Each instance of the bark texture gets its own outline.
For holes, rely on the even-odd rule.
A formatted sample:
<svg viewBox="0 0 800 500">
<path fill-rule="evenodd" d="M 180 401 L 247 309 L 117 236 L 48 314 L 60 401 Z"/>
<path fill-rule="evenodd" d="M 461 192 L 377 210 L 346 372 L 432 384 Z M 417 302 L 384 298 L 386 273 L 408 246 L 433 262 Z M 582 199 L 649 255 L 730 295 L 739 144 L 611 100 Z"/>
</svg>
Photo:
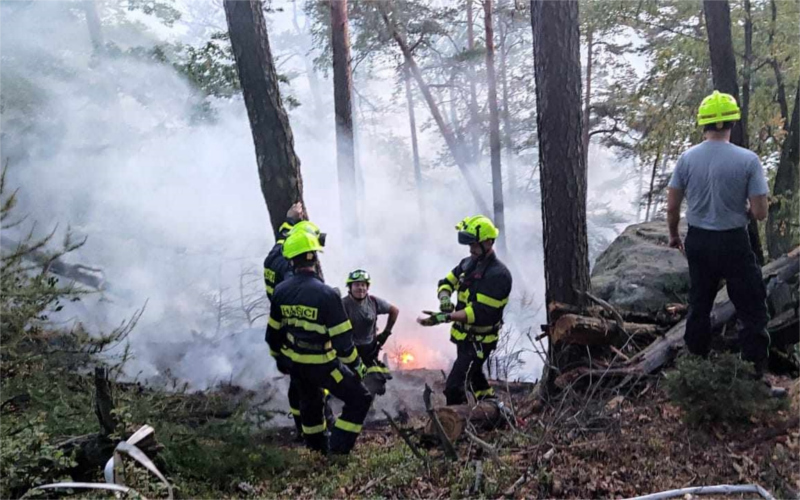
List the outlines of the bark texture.
<svg viewBox="0 0 800 500">
<path fill-rule="evenodd" d="M 580 44 L 578 18 L 578 2 L 574 0 L 560 1 L 532 0 L 531 5 L 536 89 L 540 179 L 542 204 L 546 292 L 546 303 L 555 301 L 579 305 L 584 301 L 582 292 L 590 289 L 586 217 L 586 173 L 582 137 Z"/>
<path fill-rule="evenodd" d="M 265 199 L 273 229 L 277 231 L 291 205 L 302 200 L 303 187 L 299 159 L 295 153 L 293 137 L 287 114 L 281 100 L 277 76 L 271 53 L 261 1 L 252 0 L 225 0 L 224 7 L 232 47 L 251 127 L 262 193 Z"/>
<path fill-rule="evenodd" d="M 332 37 L 334 100 L 337 146 L 337 165 L 341 214 L 345 233 L 351 236 L 357 235 L 358 229 L 357 205 L 352 108 L 352 79 L 350 63 L 350 47 L 347 8 L 347 0 L 330 0 Z"/>
</svg>

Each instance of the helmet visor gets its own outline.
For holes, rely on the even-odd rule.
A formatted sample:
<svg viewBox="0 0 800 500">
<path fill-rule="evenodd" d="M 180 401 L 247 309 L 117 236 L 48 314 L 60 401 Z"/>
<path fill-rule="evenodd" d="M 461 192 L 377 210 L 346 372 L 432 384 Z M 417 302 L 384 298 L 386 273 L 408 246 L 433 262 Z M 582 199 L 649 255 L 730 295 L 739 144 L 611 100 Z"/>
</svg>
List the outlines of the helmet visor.
<svg viewBox="0 0 800 500">
<path fill-rule="evenodd" d="M 458 243 L 463 245 L 467 245 L 479 242 L 476 236 L 468 232 L 464 231 L 458 231 Z"/>
</svg>

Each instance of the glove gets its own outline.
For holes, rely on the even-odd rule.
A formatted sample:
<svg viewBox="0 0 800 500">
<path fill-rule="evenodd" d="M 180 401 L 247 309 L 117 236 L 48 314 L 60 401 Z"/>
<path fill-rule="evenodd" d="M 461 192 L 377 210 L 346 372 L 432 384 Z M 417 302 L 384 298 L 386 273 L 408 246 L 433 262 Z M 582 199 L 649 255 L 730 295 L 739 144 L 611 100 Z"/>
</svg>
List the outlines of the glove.
<svg viewBox="0 0 800 500">
<path fill-rule="evenodd" d="M 277 368 L 280 373 L 288 375 L 290 373 L 293 363 L 291 359 L 283 354 L 279 354 L 279 355 L 275 357 Z"/>
<path fill-rule="evenodd" d="M 357 364 L 353 365 L 350 367 L 353 372 L 360 378 L 358 379 L 363 379 L 366 374 L 367 366 L 361 361 L 360 357 L 357 361 Z"/>
<path fill-rule="evenodd" d="M 376 339 L 377 341 L 377 346 L 382 347 L 387 341 L 392 332 L 390 331 L 392 330 L 384 330 L 384 331 L 377 335 Z"/>
<path fill-rule="evenodd" d="M 440 311 L 446 313 L 453 312 L 454 308 L 455 308 L 451 300 L 450 293 L 446 292 L 447 291 L 442 291 L 439 295 L 440 307 Z"/>
<path fill-rule="evenodd" d="M 448 323 L 451 321 L 450 314 L 441 312 L 437 313 L 430 311 L 423 311 L 423 314 L 427 314 L 429 316 L 426 318 L 417 318 L 418 323 L 423 326 L 433 326 L 444 323 Z"/>
</svg>

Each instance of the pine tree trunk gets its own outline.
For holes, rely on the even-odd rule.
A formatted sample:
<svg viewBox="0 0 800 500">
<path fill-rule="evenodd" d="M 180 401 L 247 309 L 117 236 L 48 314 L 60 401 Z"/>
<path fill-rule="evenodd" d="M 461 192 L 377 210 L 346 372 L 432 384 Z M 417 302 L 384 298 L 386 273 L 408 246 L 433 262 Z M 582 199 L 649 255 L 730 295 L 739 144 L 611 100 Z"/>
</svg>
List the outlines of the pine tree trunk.
<svg viewBox="0 0 800 500">
<path fill-rule="evenodd" d="M 577 0 L 532 0 L 531 4 L 538 127 L 540 179 L 542 204 L 546 294 L 547 304 L 555 301 L 582 306 L 584 300 L 582 292 L 590 289 L 586 218 L 586 169 L 582 137 L 580 44 Z"/>
<path fill-rule="evenodd" d="M 417 190 L 419 209 L 421 218 L 424 224 L 425 216 L 425 201 L 424 186 L 422 180 L 421 169 L 417 136 L 416 123 L 410 71 L 406 63 L 403 70 L 409 120 L 411 138 L 414 175 Z"/>
<path fill-rule="evenodd" d="M 773 189 L 773 197 L 769 210 L 766 234 L 769 254 L 771 258 L 776 259 L 791 250 L 793 245 L 797 240 L 799 231 L 797 215 L 797 200 L 800 181 L 800 147 L 798 143 L 800 139 L 800 82 L 798 82 L 793 110 L 788 133 L 784 140 L 780 159 L 775 178 Z"/>
<path fill-rule="evenodd" d="M 753 55 L 752 42 L 753 30 L 753 26 L 751 14 L 751 4 L 750 0 L 745 0 L 743 5 L 745 12 L 744 28 L 745 36 L 745 51 L 743 61 L 743 71 L 741 113 L 742 143 L 742 147 L 749 149 L 749 138 L 748 131 L 751 84 L 751 79 Z"/>
<path fill-rule="evenodd" d="M 589 23 L 589 30 L 587 34 L 587 49 L 586 82 L 584 93 L 583 123 L 582 138 L 584 150 L 584 161 L 588 169 L 588 159 L 590 139 L 589 129 L 590 125 L 591 88 L 592 80 L 593 58 L 593 50 L 594 46 L 593 35 L 593 28 L 591 23 Z"/>
<path fill-rule="evenodd" d="M 507 190 L 509 207 L 513 205 L 516 194 L 516 172 L 514 158 L 514 152 L 511 125 L 509 103 L 509 97 L 507 75 L 507 36 L 505 30 L 505 23 L 501 21 L 500 26 L 502 45 L 500 52 L 500 74 L 502 89 L 503 111 L 503 128 L 506 152 L 506 163 L 508 174 L 507 178 L 508 186 Z"/>
<path fill-rule="evenodd" d="M 472 144 L 471 161 L 474 164 L 478 164 L 480 157 L 480 122 L 477 99 L 477 86 L 474 65 L 471 59 L 467 63 L 467 77 L 469 81 L 469 93 L 470 97 L 469 106 L 469 112 L 470 116 L 468 128 Z M 473 0 L 466 0 L 467 30 L 467 42 L 470 53 L 475 49 L 474 22 L 473 8 L 472 4 Z"/>
<path fill-rule="evenodd" d="M 351 236 L 358 236 L 358 224 L 356 192 L 356 181 L 354 155 L 352 108 L 351 100 L 352 92 L 352 81 L 350 63 L 350 48 L 347 9 L 347 0 L 329 0 L 331 10 L 333 66 L 334 100 L 337 144 L 337 165 L 341 215 L 345 234 Z"/>
<path fill-rule="evenodd" d="M 493 6 L 492 0 L 483 0 L 486 47 L 486 63 L 488 94 L 488 100 L 490 119 L 490 144 L 492 177 L 494 222 L 500 230 L 500 236 L 498 240 L 499 248 L 503 253 L 506 249 L 506 241 L 504 215 L 504 207 L 501 162 L 501 149 L 496 77 L 494 65 L 494 37 L 492 12 Z"/>
<path fill-rule="evenodd" d="M 773 69 L 777 86 L 777 100 L 780 108 L 781 116 L 784 120 L 784 130 L 788 131 L 789 123 L 789 109 L 783 76 L 780 65 L 775 57 L 771 57 L 770 64 Z M 770 0 L 771 18 L 770 30 L 768 37 L 768 49 L 770 54 L 773 54 L 772 50 L 775 42 L 775 38 L 777 18 L 777 4 L 775 0 Z"/>
<path fill-rule="evenodd" d="M 739 102 L 739 89 L 737 81 L 736 64 L 731 32 L 730 7 L 728 0 L 704 0 L 704 10 L 708 37 L 714 87 L 721 92 L 732 95 Z M 759 234 L 757 221 L 753 219 L 748 225 L 748 231 L 752 248 L 760 265 L 764 265 L 764 256 Z M 731 134 L 731 143 L 740 146 L 745 144 L 744 133 L 741 120 L 734 125 Z"/>
<path fill-rule="evenodd" d="M 266 202 L 273 230 L 277 231 L 291 205 L 302 200 L 303 186 L 299 160 L 294 151 L 293 137 L 287 115 L 281 100 L 278 81 L 271 53 L 261 2 L 256 0 L 225 0 L 224 7 L 234 56 L 251 126 L 262 193 Z"/>
<path fill-rule="evenodd" d="M 650 185 L 647 202 L 645 222 L 649 222 L 651 214 L 651 208 L 653 200 L 653 196 L 655 188 L 655 180 L 657 169 L 661 156 L 662 150 L 660 146 L 654 161 L 651 174 Z"/>
<path fill-rule="evenodd" d="M 428 106 L 429 110 L 441 133 L 475 200 L 477 207 L 481 213 L 489 213 L 488 207 L 482 197 L 479 186 L 475 179 L 468 160 L 459 145 L 454 134 L 444 121 L 438 106 L 422 76 L 421 72 L 404 37 L 399 32 L 389 17 L 384 3 L 380 2 L 376 4 L 391 35 L 400 48 L 406 62 Z"/>
</svg>

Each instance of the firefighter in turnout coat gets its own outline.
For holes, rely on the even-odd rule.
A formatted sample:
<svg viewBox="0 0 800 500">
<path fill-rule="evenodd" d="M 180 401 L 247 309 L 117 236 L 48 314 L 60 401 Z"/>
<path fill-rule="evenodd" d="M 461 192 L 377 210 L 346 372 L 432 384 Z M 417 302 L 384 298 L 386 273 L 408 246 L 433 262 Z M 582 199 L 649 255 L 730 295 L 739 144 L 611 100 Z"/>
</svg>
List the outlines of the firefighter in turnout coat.
<svg viewBox="0 0 800 500">
<path fill-rule="evenodd" d="M 446 382 L 445 394 L 448 406 L 467 403 L 466 389 L 471 391 L 477 399 L 493 397 L 494 393 L 483 372 L 483 366 L 492 351 L 496 348 L 502 324 L 503 315 L 512 287 L 512 277 L 506 266 L 497 258 L 493 246 L 499 232 L 490 219 L 481 215 L 466 218 L 456 226 L 458 233 L 458 243 L 470 246 L 470 256 L 464 259 L 439 282 L 438 293 L 440 313 L 425 311 L 428 317 L 417 320 L 422 326 L 430 326 L 452 322 L 451 341 L 457 345 L 457 357 Z M 457 300 L 454 305 L 451 297 L 454 293 Z"/>
<path fill-rule="evenodd" d="M 352 329 L 338 293 L 332 288 L 324 284 L 315 271 L 317 253 L 323 249 L 312 223 L 298 223 L 290 232 L 283 245 L 283 256 L 292 263 L 293 276 L 277 286 L 273 297 L 267 331 L 267 340 L 280 372 L 291 375 L 292 382 L 298 389 L 302 429 L 307 446 L 323 453 L 348 454 L 354 446 L 372 402 L 372 397 L 361 382 L 366 368 L 359 356 L 352 339 Z M 344 402 L 344 408 L 328 438 L 323 410 L 325 389 Z"/>
</svg>

